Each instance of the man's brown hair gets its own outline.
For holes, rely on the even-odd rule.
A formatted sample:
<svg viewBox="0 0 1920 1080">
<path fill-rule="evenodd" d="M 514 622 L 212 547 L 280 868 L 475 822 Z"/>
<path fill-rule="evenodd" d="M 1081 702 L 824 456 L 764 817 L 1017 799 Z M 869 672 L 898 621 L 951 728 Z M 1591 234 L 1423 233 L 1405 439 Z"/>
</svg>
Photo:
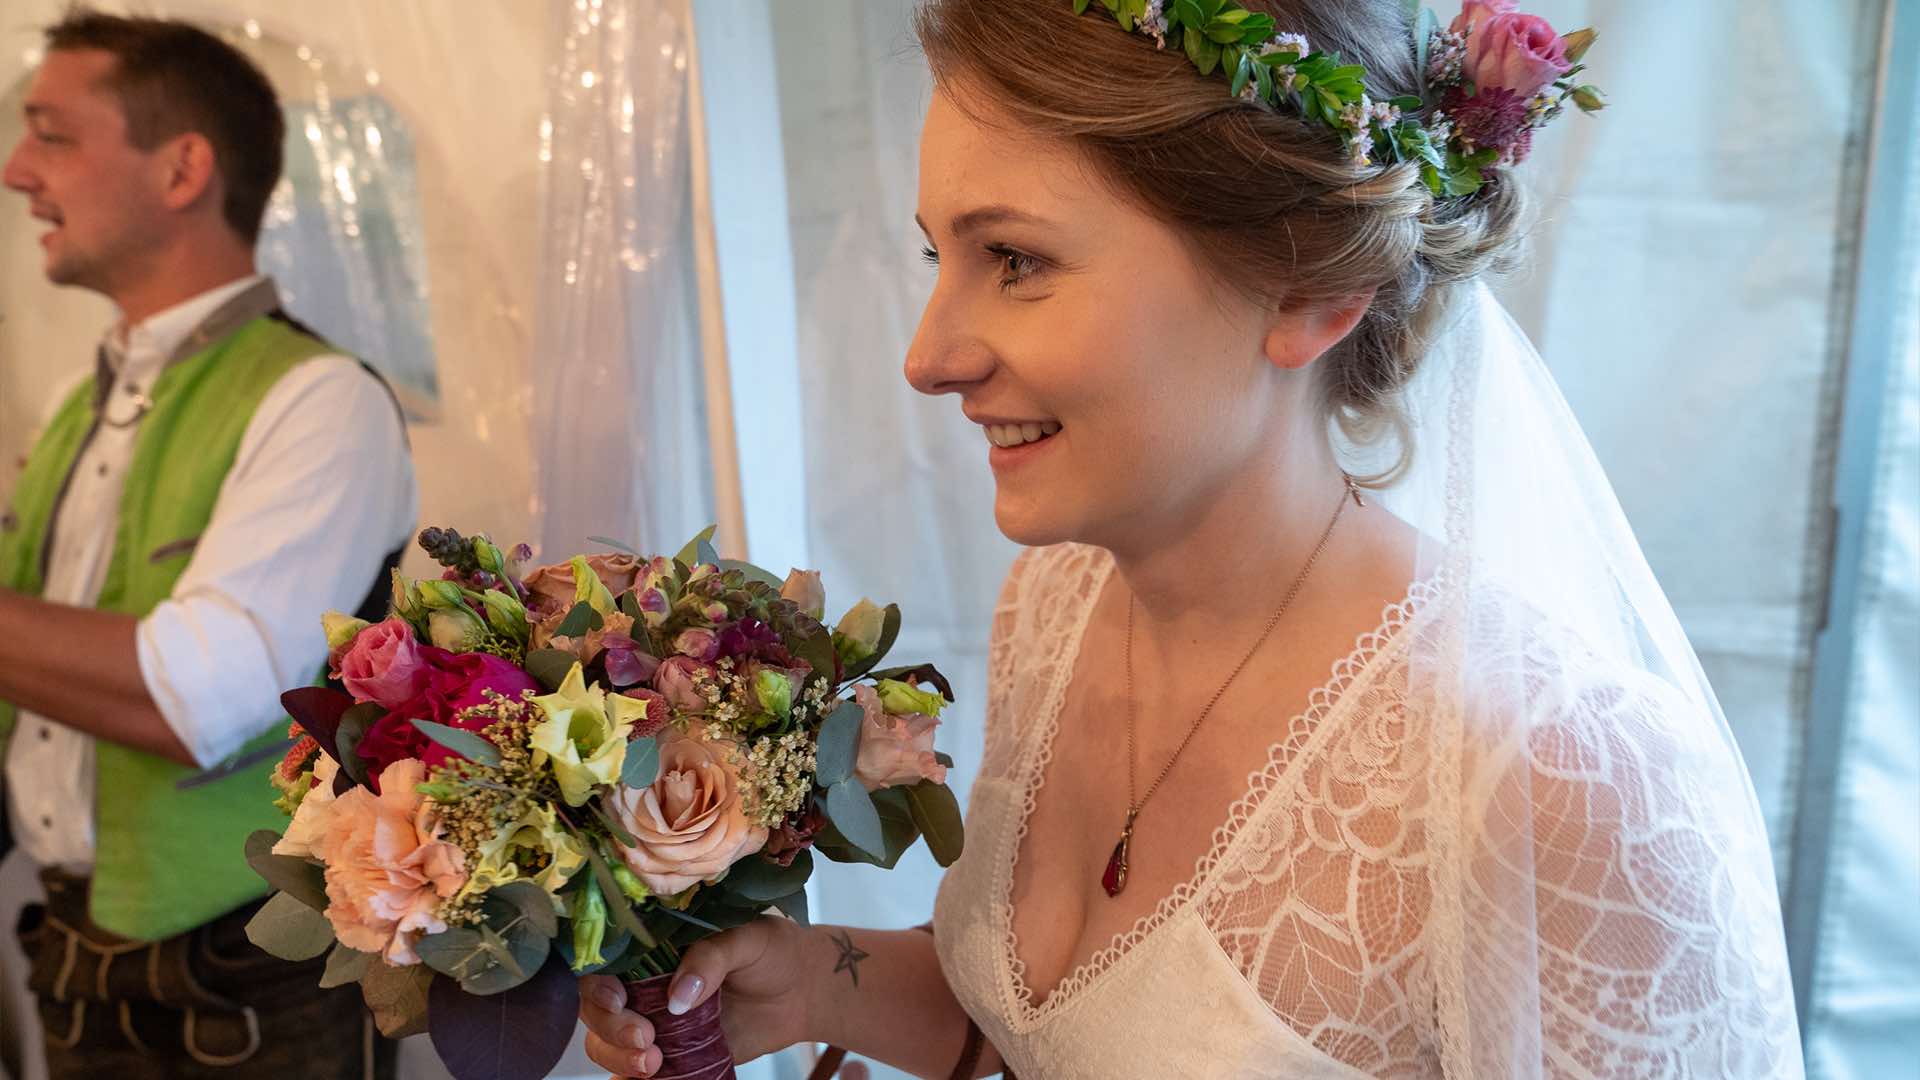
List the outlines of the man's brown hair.
<svg viewBox="0 0 1920 1080">
<path fill-rule="evenodd" d="M 105 81 L 120 99 L 131 144 L 148 151 L 168 139 L 190 131 L 203 135 L 212 146 L 224 193 L 222 213 L 229 226 L 250 245 L 258 239 L 266 203 L 281 174 L 285 123 L 273 88 L 263 72 L 237 50 L 206 31 L 180 21 L 110 15 L 77 6 L 44 31 L 49 51 L 99 50 L 115 56 L 115 67 Z"/>
</svg>

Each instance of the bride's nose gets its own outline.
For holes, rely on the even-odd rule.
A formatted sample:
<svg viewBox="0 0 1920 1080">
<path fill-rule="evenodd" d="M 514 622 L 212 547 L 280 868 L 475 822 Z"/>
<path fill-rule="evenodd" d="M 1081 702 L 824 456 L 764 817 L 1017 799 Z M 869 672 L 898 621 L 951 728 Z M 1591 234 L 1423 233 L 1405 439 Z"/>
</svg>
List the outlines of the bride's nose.
<svg viewBox="0 0 1920 1080">
<path fill-rule="evenodd" d="M 994 352 L 973 333 L 969 332 L 955 305 L 943 302 L 937 289 L 926 308 L 905 360 L 905 378 L 916 390 L 929 395 L 959 393 L 985 380 L 996 367 Z"/>
</svg>

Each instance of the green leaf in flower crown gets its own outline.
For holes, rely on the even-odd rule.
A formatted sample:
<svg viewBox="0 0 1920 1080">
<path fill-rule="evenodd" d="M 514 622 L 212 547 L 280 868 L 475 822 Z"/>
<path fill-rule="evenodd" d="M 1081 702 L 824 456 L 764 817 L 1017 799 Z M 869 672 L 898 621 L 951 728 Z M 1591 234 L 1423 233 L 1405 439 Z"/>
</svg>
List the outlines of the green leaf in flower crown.
<svg viewBox="0 0 1920 1080">
<path fill-rule="evenodd" d="M 660 757 L 658 743 L 654 737 L 642 737 L 628 741 L 619 782 L 629 788 L 644 788 L 653 784 L 658 777 Z"/>
<path fill-rule="evenodd" d="M 863 710 L 857 703 L 849 701 L 843 703 L 827 716 L 820 729 L 816 752 L 816 780 L 823 787 L 831 787 L 851 777 L 856 764 Z"/>
<path fill-rule="evenodd" d="M 946 785 L 924 780 L 905 787 L 906 798 L 915 823 L 926 840 L 930 852 L 940 867 L 950 867 L 961 856 L 964 846 L 963 816 L 953 793 Z"/>
<path fill-rule="evenodd" d="M 1074 11 L 1076 15 L 1084 14 L 1090 0 L 1074 0 Z"/>
<path fill-rule="evenodd" d="M 253 831 L 246 840 L 244 850 L 247 864 L 269 884 L 317 911 L 324 911 L 328 905 L 323 867 L 301 858 L 274 854 L 272 849 L 280 838 L 279 834 L 264 829 Z"/>
<path fill-rule="evenodd" d="M 1232 64 L 1234 72 L 1231 84 L 1231 93 L 1238 98 L 1249 81 L 1253 79 L 1254 64 L 1251 59 L 1251 54 L 1243 49 L 1233 48 L 1228 50 L 1228 55 Z"/>
<path fill-rule="evenodd" d="M 335 943 L 334 931 L 325 916 L 287 893 L 279 892 L 272 895 L 265 904 L 247 923 L 245 931 L 249 941 L 277 958 L 292 962 L 301 962 L 319 957 Z"/>
<path fill-rule="evenodd" d="M 722 884 L 726 890 L 748 901 L 761 905 L 768 904 L 803 888 L 812 873 L 812 858 L 807 850 L 797 852 L 790 866 L 782 867 L 772 860 L 756 855 L 750 856 L 733 865 Z"/>
<path fill-rule="evenodd" d="M 871 797 L 858 780 L 850 777 L 839 781 L 828 788 L 825 806 L 827 815 L 839 832 L 852 844 L 870 855 L 884 857 L 886 844 L 879 816 Z"/>
<path fill-rule="evenodd" d="M 528 652 L 523 665 L 529 674 L 549 692 L 556 692 L 579 659 L 570 651 L 554 649 L 537 649 Z"/>
<path fill-rule="evenodd" d="M 579 637 L 590 631 L 603 628 L 604 621 L 600 613 L 588 602 L 582 601 L 574 604 L 567 615 L 553 631 L 553 636 Z"/>
<path fill-rule="evenodd" d="M 318 986 L 322 989 L 330 989 L 359 981 L 367 974 L 376 958 L 374 954 L 353 949 L 343 944 L 337 943 L 328 954 L 325 968 Z"/>
</svg>

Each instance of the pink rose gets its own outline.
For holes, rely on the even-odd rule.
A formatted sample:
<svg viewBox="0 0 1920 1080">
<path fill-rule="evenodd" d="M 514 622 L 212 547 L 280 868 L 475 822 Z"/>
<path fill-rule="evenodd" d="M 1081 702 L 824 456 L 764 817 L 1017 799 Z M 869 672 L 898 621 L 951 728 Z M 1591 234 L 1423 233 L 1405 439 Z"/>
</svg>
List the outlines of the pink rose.
<svg viewBox="0 0 1920 1080">
<path fill-rule="evenodd" d="M 886 712 L 876 691 L 870 685 L 862 684 L 855 687 L 855 697 L 864 714 L 854 775 L 869 791 L 927 780 L 944 784 L 947 770 L 933 754 L 934 732 L 939 723 L 938 718 L 918 713 L 895 715 Z"/>
<path fill-rule="evenodd" d="M 738 861 L 760 850 L 768 839 L 768 830 L 747 820 L 738 775 L 726 759 L 734 746 L 725 740 L 706 741 L 698 727 L 684 734 L 669 726 L 660 735 L 660 775 L 653 785 L 640 790 L 619 786 L 609 799 L 613 816 L 637 841 L 634 847 L 615 844 L 625 863 L 657 895 L 675 895 L 698 883 L 716 877 Z"/>
<path fill-rule="evenodd" d="M 704 695 L 695 685 L 694 676 L 698 674 L 712 674 L 711 666 L 685 656 L 673 656 L 664 660 L 655 674 L 653 686 L 674 708 L 689 712 L 699 712 L 707 709 L 708 703 Z"/>
<path fill-rule="evenodd" d="M 396 617 L 368 627 L 357 634 L 339 662 L 339 673 L 344 686 L 357 702 L 372 702 L 391 709 L 418 694 L 425 684 L 428 673 L 426 661 L 412 628 L 403 620 Z"/>
<path fill-rule="evenodd" d="M 1530 98 L 1569 70 L 1564 41 L 1545 20 L 1536 16 L 1509 12 L 1496 15 L 1476 26 L 1468 42 L 1465 71 L 1479 93 L 1494 88 L 1509 89 L 1523 99 Z"/>
<path fill-rule="evenodd" d="M 383 795 L 355 786 L 326 807 L 327 821 L 312 846 L 325 865 L 327 916 L 341 942 L 351 948 L 382 955 L 390 966 L 404 966 L 420 962 L 413 946 L 421 935 L 444 931 L 447 925 L 434 914 L 443 900 L 455 895 L 468 879 L 461 848 L 442 839 L 437 807 L 414 790 L 426 777 L 423 763 L 406 759 L 390 765 L 381 776 Z"/>
</svg>

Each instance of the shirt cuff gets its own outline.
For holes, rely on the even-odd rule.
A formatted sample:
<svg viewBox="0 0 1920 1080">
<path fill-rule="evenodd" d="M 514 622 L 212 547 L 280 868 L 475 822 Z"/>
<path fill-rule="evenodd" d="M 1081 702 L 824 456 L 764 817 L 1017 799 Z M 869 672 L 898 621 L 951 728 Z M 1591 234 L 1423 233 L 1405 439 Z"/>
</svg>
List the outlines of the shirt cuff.
<svg viewBox="0 0 1920 1080">
<path fill-rule="evenodd" d="M 163 601 L 138 623 L 136 638 L 140 674 L 160 715 L 199 766 L 206 769 L 224 760 L 285 716 L 279 704 L 280 691 L 294 684 L 281 677 L 249 613 L 225 598 L 206 594 Z M 312 667 L 317 670 L 323 656 L 316 655 Z"/>
</svg>

